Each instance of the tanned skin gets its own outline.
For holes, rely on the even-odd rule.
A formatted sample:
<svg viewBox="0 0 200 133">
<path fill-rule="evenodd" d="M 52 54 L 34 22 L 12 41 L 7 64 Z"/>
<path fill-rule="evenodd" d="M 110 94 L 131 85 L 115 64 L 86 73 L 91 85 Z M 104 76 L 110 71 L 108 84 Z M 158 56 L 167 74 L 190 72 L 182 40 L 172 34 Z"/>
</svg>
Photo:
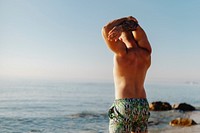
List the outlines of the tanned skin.
<svg viewBox="0 0 200 133">
<path fill-rule="evenodd" d="M 131 17 L 126 17 L 114 20 L 110 22 L 102 28 L 102 31 L 103 37 L 109 49 L 111 49 L 114 53 L 114 63 L 113 72 L 115 87 L 115 98 L 117 99 L 130 98 L 146 98 L 146 93 L 144 87 L 144 83 L 147 71 L 151 64 L 151 54 L 152 50 L 150 44 L 146 35 L 144 31 L 140 26 L 137 21 L 134 17 L 130 16 Z M 124 22 L 128 22 L 129 26 L 132 25 L 132 29 L 125 27 L 128 25 L 123 25 Z"/>
</svg>

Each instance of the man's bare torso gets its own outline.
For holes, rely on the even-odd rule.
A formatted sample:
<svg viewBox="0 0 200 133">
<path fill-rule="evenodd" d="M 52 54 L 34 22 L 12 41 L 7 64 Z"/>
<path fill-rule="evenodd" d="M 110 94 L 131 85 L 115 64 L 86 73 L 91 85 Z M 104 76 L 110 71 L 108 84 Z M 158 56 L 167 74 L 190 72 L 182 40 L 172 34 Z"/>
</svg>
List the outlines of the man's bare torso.
<svg viewBox="0 0 200 133">
<path fill-rule="evenodd" d="M 116 99 L 129 98 L 146 98 L 146 94 L 144 88 L 144 82 L 147 70 L 149 67 L 151 62 L 149 61 L 151 60 L 150 57 L 146 51 L 140 48 L 130 48 L 128 49 L 127 50 L 127 54 L 124 56 L 123 57 L 115 55 L 114 58 L 114 66 L 113 71 L 115 86 L 115 95 Z"/>
<path fill-rule="evenodd" d="M 131 17 L 127 17 L 119 19 L 114 20 L 110 22 L 105 26 L 103 27 L 102 32 L 104 38 L 107 45 L 114 53 L 114 66 L 113 71 L 115 87 L 115 98 L 117 99 L 132 98 L 146 98 L 146 93 L 144 87 L 144 82 L 146 74 L 147 71 L 150 66 L 151 62 L 151 47 L 146 35 L 144 31 L 139 25 L 136 19 L 130 16 Z"/>
</svg>

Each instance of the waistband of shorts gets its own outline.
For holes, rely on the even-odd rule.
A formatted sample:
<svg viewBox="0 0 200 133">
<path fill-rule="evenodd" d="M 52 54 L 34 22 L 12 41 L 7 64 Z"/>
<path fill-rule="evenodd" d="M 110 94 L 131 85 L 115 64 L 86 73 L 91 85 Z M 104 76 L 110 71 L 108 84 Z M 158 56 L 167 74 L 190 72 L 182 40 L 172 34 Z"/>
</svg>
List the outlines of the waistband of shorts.
<svg viewBox="0 0 200 133">
<path fill-rule="evenodd" d="M 119 101 L 124 102 L 129 102 L 140 101 L 144 101 L 148 102 L 147 98 L 123 98 L 121 99 L 115 99 L 114 102 L 121 102 Z"/>
</svg>

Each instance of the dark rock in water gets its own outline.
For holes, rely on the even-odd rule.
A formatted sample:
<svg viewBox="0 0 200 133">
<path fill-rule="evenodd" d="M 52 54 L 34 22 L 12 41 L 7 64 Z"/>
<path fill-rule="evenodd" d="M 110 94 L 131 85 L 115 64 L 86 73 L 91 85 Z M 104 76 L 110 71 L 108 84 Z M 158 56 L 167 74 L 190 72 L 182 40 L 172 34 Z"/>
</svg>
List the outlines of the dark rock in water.
<svg viewBox="0 0 200 133">
<path fill-rule="evenodd" d="M 188 126 L 197 125 L 197 124 L 194 120 L 187 118 L 177 118 L 173 120 L 169 123 L 169 125 L 174 126 Z"/>
<path fill-rule="evenodd" d="M 165 102 L 158 101 L 156 102 L 152 102 L 149 106 L 150 110 L 153 111 L 165 111 L 173 109 L 172 108 L 172 107 L 169 103 Z"/>
<path fill-rule="evenodd" d="M 181 103 L 177 105 L 173 105 L 173 109 L 185 111 L 192 111 L 196 110 L 194 106 L 193 108 L 193 106 L 186 103 Z"/>
</svg>

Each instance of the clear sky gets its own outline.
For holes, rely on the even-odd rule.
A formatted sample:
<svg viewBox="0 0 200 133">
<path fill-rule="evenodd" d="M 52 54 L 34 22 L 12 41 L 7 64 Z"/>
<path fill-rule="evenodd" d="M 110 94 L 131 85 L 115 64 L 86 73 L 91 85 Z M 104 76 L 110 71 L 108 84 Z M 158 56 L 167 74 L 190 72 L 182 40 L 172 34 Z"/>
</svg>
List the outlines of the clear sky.
<svg viewBox="0 0 200 133">
<path fill-rule="evenodd" d="M 113 53 L 106 47 L 101 34 L 101 28 L 108 22 L 113 19 L 131 15 L 137 18 L 140 24 L 146 32 L 153 49 L 152 58 L 152 65 L 147 76 L 147 81 L 161 81 L 165 80 L 184 81 L 200 81 L 200 7 L 200 0 L 183 1 L 177 0 L 142 0 L 128 0 L 124 1 L 118 0 L 114 0 L 110 1 L 106 0 L 28 0 L 0 0 L 0 79 L 32 79 L 55 80 L 78 81 L 112 81 Z"/>
</svg>

